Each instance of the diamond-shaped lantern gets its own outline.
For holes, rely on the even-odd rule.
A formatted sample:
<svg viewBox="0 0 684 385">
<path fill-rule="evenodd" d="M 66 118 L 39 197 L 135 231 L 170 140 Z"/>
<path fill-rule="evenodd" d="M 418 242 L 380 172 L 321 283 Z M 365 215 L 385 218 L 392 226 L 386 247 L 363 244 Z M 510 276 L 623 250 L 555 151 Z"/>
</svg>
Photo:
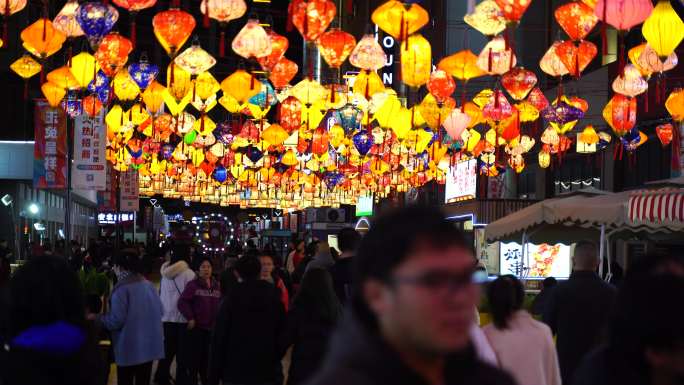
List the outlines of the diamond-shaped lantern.
<svg viewBox="0 0 684 385">
<path fill-rule="evenodd" d="M 336 16 L 337 10 L 335 3 L 329 0 L 295 0 L 290 3 L 288 11 L 291 17 L 292 23 L 297 29 L 306 41 L 316 41 L 321 34 L 325 31 Z"/>
<path fill-rule="evenodd" d="M 270 39 L 267 32 L 260 24 L 258 20 L 254 19 L 250 19 L 234 38 L 231 45 L 234 52 L 246 59 L 255 58 L 261 58 L 270 55 L 272 50 Z"/>
<path fill-rule="evenodd" d="M 97 49 L 101 39 L 111 31 L 119 16 L 118 11 L 112 6 L 104 3 L 96 2 L 88 2 L 80 5 L 76 11 L 76 19 L 87 38 L 92 48 Z"/>
</svg>

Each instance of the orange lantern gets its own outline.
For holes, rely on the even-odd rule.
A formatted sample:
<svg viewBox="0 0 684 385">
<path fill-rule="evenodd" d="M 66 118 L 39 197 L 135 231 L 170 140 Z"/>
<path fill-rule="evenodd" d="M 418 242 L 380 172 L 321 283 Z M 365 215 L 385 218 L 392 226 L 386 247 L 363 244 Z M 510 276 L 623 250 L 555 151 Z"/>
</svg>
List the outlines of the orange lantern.
<svg viewBox="0 0 684 385">
<path fill-rule="evenodd" d="M 320 127 L 313 131 L 313 136 L 311 144 L 311 152 L 316 155 L 320 156 L 327 152 L 329 147 L 329 138 L 328 131 L 324 127 Z"/>
<path fill-rule="evenodd" d="M 452 76 L 464 82 L 466 82 L 472 79 L 485 75 L 487 73 L 479 68 L 477 64 L 478 56 L 469 50 L 463 50 L 441 59 L 437 67 L 440 69 L 445 71 Z"/>
<path fill-rule="evenodd" d="M 49 82 L 45 82 L 41 87 L 41 91 L 47 100 L 49 105 L 54 108 L 57 108 L 66 94 L 66 90 L 59 86 Z"/>
<path fill-rule="evenodd" d="M 419 87 L 424 84 L 429 80 L 432 67 L 431 45 L 421 34 L 413 34 L 407 38 L 405 45 L 400 58 L 402 74 L 402 81 L 410 87 Z"/>
<path fill-rule="evenodd" d="M 249 73 L 241 69 L 239 69 L 224 79 L 221 83 L 221 88 L 225 94 L 231 96 L 240 103 L 244 103 L 250 98 L 260 92 L 262 87 L 262 83 L 258 81 L 254 81 L 254 77 Z"/>
<path fill-rule="evenodd" d="M 666 101 L 665 106 L 668 111 L 675 121 L 680 122 L 684 121 L 684 89 L 679 88 L 672 91 L 668 97 Z"/>
<path fill-rule="evenodd" d="M 356 40 L 354 36 L 337 28 L 332 28 L 332 29 L 322 34 L 317 42 L 320 54 L 331 68 L 339 69 L 355 47 L 356 45 Z"/>
<path fill-rule="evenodd" d="M 602 114 L 606 121 L 618 136 L 622 136 L 628 133 L 636 124 L 637 102 L 635 98 L 630 98 L 620 94 L 615 94 L 605 107 Z"/>
<path fill-rule="evenodd" d="M 294 77 L 298 71 L 298 67 L 296 63 L 282 56 L 271 70 L 269 75 L 269 79 L 273 85 L 277 89 L 281 89 L 288 85 L 289 83 Z"/>
<path fill-rule="evenodd" d="M 579 77 L 581 73 L 590 63 L 596 56 L 598 52 L 597 48 L 592 42 L 581 40 L 577 45 L 572 41 L 566 41 L 556 46 L 555 51 L 558 56 L 569 72 L 572 76 Z"/>
<path fill-rule="evenodd" d="M 270 42 L 271 48 L 271 52 L 269 55 L 258 58 L 258 62 L 265 71 L 271 71 L 278 62 L 284 55 L 289 46 L 289 42 L 287 38 L 283 36 L 278 34 L 272 30 L 268 30 L 268 35 Z"/>
<path fill-rule="evenodd" d="M 112 77 L 126 64 L 129 55 L 133 49 L 133 46 L 130 40 L 116 33 L 111 33 L 104 37 L 101 42 L 95 55 L 95 58 L 103 71 L 108 77 Z"/>
<path fill-rule="evenodd" d="M 35 56 L 41 59 L 45 59 L 60 50 L 66 39 L 66 35 L 55 28 L 50 20 L 42 18 L 27 27 L 21 32 L 20 36 L 23 42 L 23 47 Z"/>
<path fill-rule="evenodd" d="M 83 98 L 82 103 L 83 110 L 88 116 L 93 117 L 97 116 L 101 110 L 103 106 L 100 100 L 94 95 L 90 95 Z"/>
<path fill-rule="evenodd" d="M 360 40 L 352 52 L 349 59 L 350 63 L 354 66 L 361 69 L 369 71 L 375 71 L 385 66 L 387 59 L 385 52 L 373 35 L 367 34 Z"/>
<path fill-rule="evenodd" d="M 272 49 L 270 37 L 266 31 L 260 24 L 258 20 L 251 18 L 235 37 L 232 42 L 231 46 L 234 52 L 246 59 L 267 57 L 272 53 Z"/>
<path fill-rule="evenodd" d="M 419 30 L 428 23 L 429 19 L 428 12 L 418 4 L 414 3 L 407 5 L 399 1 L 393 0 L 389 0 L 375 9 L 371 16 L 372 21 L 382 30 L 400 41 L 404 41 L 412 34 Z"/>
<path fill-rule="evenodd" d="M 537 78 L 534 72 L 527 70 L 522 67 L 516 67 L 502 75 L 501 80 L 502 85 L 513 99 L 520 101 L 526 97 L 535 86 L 537 82 Z"/>
<path fill-rule="evenodd" d="M 68 66 L 63 66 L 52 71 L 47 74 L 47 80 L 52 83 L 62 88 L 69 90 L 75 90 L 80 88 L 79 82 L 77 80 L 73 75 Z"/>
<path fill-rule="evenodd" d="M 288 11 L 290 15 L 292 22 L 306 41 L 316 41 L 328 27 L 335 17 L 337 12 L 337 8 L 333 2 L 328 0 L 311 0 L 307 1 L 301 0 L 295 0 L 290 3 Z"/>
<path fill-rule="evenodd" d="M 588 35 L 598 22 L 598 18 L 594 13 L 594 9 L 585 4 L 580 2 L 574 1 L 556 8 L 554 15 L 558 23 L 572 40 L 582 40 Z"/>
<path fill-rule="evenodd" d="M 194 17 L 188 13 L 178 9 L 173 8 L 168 10 L 157 13 L 152 20 L 153 30 L 157 39 L 170 57 L 174 58 L 177 53 L 192 33 L 196 24 Z"/>
<path fill-rule="evenodd" d="M 438 102 L 443 102 L 444 100 L 452 95 L 456 88 L 456 84 L 452 77 L 443 70 L 438 69 L 438 70 L 433 71 L 427 83 L 427 88 L 429 92 L 433 95 Z"/>
<path fill-rule="evenodd" d="M 510 22 L 517 23 L 520 19 L 531 3 L 532 0 L 495 0 L 496 4 L 500 7 L 503 13 L 505 18 Z"/>
</svg>

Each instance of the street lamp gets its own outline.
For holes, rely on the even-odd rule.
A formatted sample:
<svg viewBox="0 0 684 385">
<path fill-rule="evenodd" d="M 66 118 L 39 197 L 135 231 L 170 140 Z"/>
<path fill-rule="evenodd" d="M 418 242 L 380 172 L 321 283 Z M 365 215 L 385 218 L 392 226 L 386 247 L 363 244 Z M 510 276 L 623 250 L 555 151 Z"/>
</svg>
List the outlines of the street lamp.
<svg viewBox="0 0 684 385">
<path fill-rule="evenodd" d="M 14 248 L 16 253 L 15 255 L 16 259 L 21 259 L 21 248 L 19 242 L 19 237 L 18 233 L 16 215 L 13 204 L 13 197 L 9 194 L 5 194 L 0 200 L 5 207 L 9 207 L 11 213 L 10 217 L 12 221 L 13 236 L 14 240 Z"/>
<path fill-rule="evenodd" d="M 29 212 L 33 215 L 35 215 L 39 213 L 39 207 L 37 204 L 33 203 L 31 203 L 28 207 Z"/>
</svg>

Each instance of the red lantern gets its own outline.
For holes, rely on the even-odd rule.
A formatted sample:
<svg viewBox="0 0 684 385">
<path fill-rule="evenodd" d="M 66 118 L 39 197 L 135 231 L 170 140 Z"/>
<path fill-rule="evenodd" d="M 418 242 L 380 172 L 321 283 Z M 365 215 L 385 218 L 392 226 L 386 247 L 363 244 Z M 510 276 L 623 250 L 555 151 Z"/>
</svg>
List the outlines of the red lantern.
<svg viewBox="0 0 684 385">
<path fill-rule="evenodd" d="M 307 1 L 301 0 L 293 0 L 290 4 L 288 9 L 292 22 L 306 41 L 315 41 L 323 34 L 335 17 L 337 10 L 335 5 L 332 1 L 326 0 L 311 0 Z"/>
<path fill-rule="evenodd" d="M 130 40 L 116 33 L 111 33 L 104 37 L 101 42 L 95 55 L 95 57 L 102 70 L 108 77 L 112 77 L 126 64 L 129 55 L 133 49 L 133 46 Z"/>
<path fill-rule="evenodd" d="M 532 0 L 495 0 L 496 4 L 500 7 L 503 13 L 505 18 L 510 22 L 518 22 L 531 3 Z"/>
<path fill-rule="evenodd" d="M 502 85 L 513 99 L 520 101 L 526 97 L 535 86 L 537 82 L 537 78 L 534 72 L 525 69 L 521 67 L 515 67 L 502 75 L 501 80 Z"/>
<path fill-rule="evenodd" d="M 196 24 L 193 15 L 178 9 L 170 9 L 158 13 L 152 18 L 153 30 L 155 35 L 162 46 L 170 57 L 174 58 L 180 49 L 192 33 Z"/>
<path fill-rule="evenodd" d="M 280 114 L 279 123 L 289 134 L 300 128 L 302 124 L 302 104 L 295 96 L 289 96 L 283 100 L 279 106 L 279 116 Z"/>
<path fill-rule="evenodd" d="M 319 52 L 326 62 L 330 67 L 336 69 L 340 68 L 357 44 L 354 36 L 337 28 L 332 28 L 332 29 L 322 34 L 318 40 Z"/>
<path fill-rule="evenodd" d="M 311 152 L 316 155 L 320 156 L 327 152 L 329 147 L 329 138 L 328 131 L 323 127 L 319 127 L 314 131 L 312 140 L 311 145 Z"/>
<path fill-rule="evenodd" d="M 656 132 L 659 139 L 662 145 L 663 146 L 667 146 L 672 142 L 673 138 L 674 129 L 672 124 L 668 123 L 667 124 L 663 124 L 656 127 Z"/>
<path fill-rule="evenodd" d="M 583 3 L 575 1 L 561 6 L 557 8 L 554 14 L 558 23 L 572 40 L 582 40 L 588 35 L 598 22 L 598 18 L 594 13 L 594 9 Z"/>
<path fill-rule="evenodd" d="M 612 128 L 616 135 L 623 136 L 629 132 L 636 125 L 637 103 L 636 98 L 632 98 L 619 94 L 615 94 L 604 108 L 603 112 L 603 116 L 606 121 Z"/>
<path fill-rule="evenodd" d="M 548 107 L 549 103 L 548 99 L 546 97 L 540 89 L 536 87 L 529 93 L 527 101 L 535 107 L 539 111 L 541 111 Z"/>
<path fill-rule="evenodd" d="M 269 79 L 273 85 L 277 89 L 281 89 L 288 85 L 290 81 L 294 78 L 298 70 L 298 67 L 296 63 L 290 60 L 285 57 L 281 57 L 272 69 L 269 75 Z"/>
<path fill-rule="evenodd" d="M 579 77 L 581 73 L 590 63 L 596 56 L 598 51 L 596 46 L 592 42 L 584 41 L 579 41 L 577 46 L 574 41 L 566 41 L 560 44 L 556 48 L 556 53 L 571 75 Z"/>
<path fill-rule="evenodd" d="M 268 30 L 268 35 L 271 45 L 271 53 L 266 56 L 260 57 L 257 59 L 259 63 L 265 71 L 271 71 L 275 67 L 278 62 L 284 55 L 289 46 L 289 42 L 286 37 L 278 34 L 272 30 Z"/>
<path fill-rule="evenodd" d="M 438 102 L 442 103 L 449 97 L 453 94 L 456 88 L 456 84 L 452 76 L 442 70 L 439 69 L 432 72 L 426 86 L 428 90 L 435 98 Z"/>
</svg>

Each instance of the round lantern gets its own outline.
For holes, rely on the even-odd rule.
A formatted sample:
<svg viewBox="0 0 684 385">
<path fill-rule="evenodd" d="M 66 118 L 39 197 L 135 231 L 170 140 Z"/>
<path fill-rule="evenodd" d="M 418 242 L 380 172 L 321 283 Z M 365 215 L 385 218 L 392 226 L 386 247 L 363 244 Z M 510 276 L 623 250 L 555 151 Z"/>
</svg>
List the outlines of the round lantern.
<svg viewBox="0 0 684 385">
<path fill-rule="evenodd" d="M 419 87 L 424 84 L 429 80 L 432 67 L 431 45 L 421 34 L 415 34 L 408 37 L 404 46 L 401 51 L 401 58 L 400 58 L 402 74 L 402 81 L 410 87 Z"/>
<path fill-rule="evenodd" d="M 636 124 L 637 104 L 636 98 L 632 98 L 619 94 L 615 94 L 604 108 L 602 115 L 606 121 L 618 136 L 622 136 L 629 132 Z"/>
<path fill-rule="evenodd" d="M 269 56 L 272 52 L 271 41 L 267 32 L 260 24 L 258 20 L 254 19 L 250 19 L 233 40 L 231 45 L 234 52 L 246 59 L 255 58 L 260 58 Z"/>
<path fill-rule="evenodd" d="M 522 67 L 515 67 L 502 75 L 501 80 L 502 85 L 513 99 L 520 101 L 526 97 L 535 86 L 537 82 L 537 78 L 534 72 L 527 70 Z"/>
<path fill-rule="evenodd" d="M 129 11 L 130 15 L 130 39 L 132 43 L 134 47 L 136 43 L 136 23 L 135 19 L 138 11 L 149 8 L 156 4 L 156 0 L 112 0 L 116 5 Z"/>
<path fill-rule="evenodd" d="M 223 58 L 225 47 L 225 25 L 232 20 L 238 19 L 246 13 L 247 7 L 244 0 L 202 0 L 200 7 L 201 12 L 204 14 L 204 23 L 205 27 L 209 27 L 209 18 L 213 19 L 219 22 L 221 27 L 219 46 L 219 56 Z"/>
<path fill-rule="evenodd" d="M 316 41 L 328 27 L 335 17 L 338 10 L 333 2 L 328 0 L 295 0 L 290 3 L 288 11 L 290 15 L 293 24 L 304 38 L 307 41 Z"/>
<path fill-rule="evenodd" d="M 476 30 L 486 36 L 495 36 L 504 31 L 506 27 L 506 20 L 501 9 L 494 0 L 484 0 L 475 7 L 474 12 L 464 16 L 464 21 Z"/>
<path fill-rule="evenodd" d="M 170 57 L 174 58 L 180 49 L 192 33 L 196 24 L 194 17 L 188 13 L 178 9 L 170 9 L 157 13 L 152 20 L 153 30 L 156 37 L 159 42 Z"/>
<path fill-rule="evenodd" d="M 663 61 L 671 54 L 672 54 L 684 37 L 684 24 L 668 0 L 659 0 L 656 6 L 644 23 L 642 27 L 642 32 L 646 40 Z"/>
<path fill-rule="evenodd" d="M 643 23 L 653 10 L 652 0 L 598 0 L 594 9 L 594 12 L 598 17 L 601 20 L 620 31 L 626 31 L 639 24 Z"/>
<path fill-rule="evenodd" d="M 125 65 L 133 48 L 131 41 L 117 33 L 111 33 L 102 39 L 96 52 L 95 57 L 102 70 L 107 76 L 112 77 Z"/>
<path fill-rule="evenodd" d="M 80 5 L 76 11 L 76 19 L 82 30 L 85 34 L 93 49 L 97 49 L 101 39 L 111 31 L 119 16 L 118 11 L 113 6 L 98 2 L 88 2 Z"/>
<path fill-rule="evenodd" d="M 597 47 L 592 43 L 588 41 L 581 41 L 576 44 L 574 41 L 565 41 L 555 47 L 555 52 L 568 71 L 572 76 L 579 77 L 581 73 L 590 63 L 596 56 L 598 52 Z"/>
<path fill-rule="evenodd" d="M 375 71 L 385 66 L 387 59 L 385 52 L 373 35 L 367 34 L 360 40 L 350 55 L 349 60 L 352 65 L 358 68 L 369 71 Z"/>
<path fill-rule="evenodd" d="M 290 81 L 294 78 L 298 71 L 298 67 L 296 63 L 290 60 L 285 57 L 281 57 L 275 65 L 271 70 L 269 74 L 269 79 L 273 85 L 277 89 L 281 89 L 288 85 Z"/>
<path fill-rule="evenodd" d="M 613 91 L 620 94 L 631 97 L 634 97 L 648 91 L 648 82 L 641 76 L 641 72 L 633 64 L 628 64 L 624 69 L 622 74 L 617 76 L 612 85 Z"/>
<path fill-rule="evenodd" d="M 452 95 L 456 88 L 456 84 L 452 77 L 445 71 L 440 69 L 433 71 L 427 83 L 427 88 L 430 93 L 436 98 L 438 102 L 443 102 L 444 100 Z"/>
<path fill-rule="evenodd" d="M 356 40 L 354 36 L 337 28 L 332 28 L 332 29 L 322 34 L 319 38 L 317 42 L 320 54 L 331 68 L 339 69 L 342 64 L 349 56 L 356 45 Z"/>
<path fill-rule="evenodd" d="M 278 34 L 272 30 L 268 30 L 268 35 L 270 42 L 271 48 L 271 52 L 269 55 L 258 58 L 258 62 L 265 71 L 271 71 L 279 61 L 283 57 L 289 46 L 289 42 L 287 38 L 283 36 Z"/>
<path fill-rule="evenodd" d="M 414 3 L 405 5 L 401 1 L 389 0 L 375 9 L 371 16 L 372 21 L 383 31 L 401 41 L 407 40 L 408 36 L 416 32 L 429 22 L 429 17 L 428 12 L 418 4 Z"/>
<path fill-rule="evenodd" d="M 85 35 L 79 24 L 76 16 L 79 5 L 77 0 L 68 0 L 53 20 L 54 27 L 63 33 L 69 38 L 72 38 Z"/>
</svg>

